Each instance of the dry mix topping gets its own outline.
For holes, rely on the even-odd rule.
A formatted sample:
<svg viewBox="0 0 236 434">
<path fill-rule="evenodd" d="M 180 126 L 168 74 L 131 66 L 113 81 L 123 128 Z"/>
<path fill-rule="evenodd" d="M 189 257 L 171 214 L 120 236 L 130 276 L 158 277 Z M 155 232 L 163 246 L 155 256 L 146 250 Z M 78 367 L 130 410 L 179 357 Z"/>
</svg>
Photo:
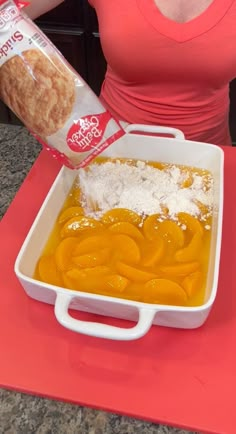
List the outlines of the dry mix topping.
<svg viewBox="0 0 236 434">
<path fill-rule="evenodd" d="M 108 161 L 101 164 L 92 164 L 86 169 L 80 169 L 78 173 L 78 180 L 82 193 L 83 201 L 83 205 L 86 209 L 86 213 L 92 217 L 99 218 L 107 211 L 116 208 L 126 208 L 144 216 L 155 214 L 160 214 L 160 218 L 168 218 L 174 220 L 179 212 L 184 212 L 196 217 L 202 221 L 206 220 L 212 212 L 213 200 L 213 179 L 210 173 L 190 168 L 164 164 L 156 167 L 142 161 L 138 161 L 135 163 L 124 162 L 118 160 L 114 161 Z"/>
</svg>

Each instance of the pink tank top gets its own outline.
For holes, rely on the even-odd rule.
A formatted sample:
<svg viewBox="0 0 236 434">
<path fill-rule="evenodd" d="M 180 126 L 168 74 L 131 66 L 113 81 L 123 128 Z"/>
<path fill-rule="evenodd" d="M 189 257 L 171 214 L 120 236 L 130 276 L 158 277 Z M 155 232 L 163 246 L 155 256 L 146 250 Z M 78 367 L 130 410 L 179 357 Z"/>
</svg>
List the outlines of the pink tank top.
<svg viewBox="0 0 236 434">
<path fill-rule="evenodd" d="M 142 123 L 169 126 L 181 129 L 188 139 L 223 145 L 231 144 L 228 122 L 229 102 L 229 83 L 236 75 L 236 0 L 215 0 L 201 15 L 187 23 L 177 23 L 163 16 L 153 0 L 89 0 L 97 11 L 102 48 L 108 64 L 107 72 L 101 91 L 102 100 L 117 119 L 133 123 Z"/>
</svg>

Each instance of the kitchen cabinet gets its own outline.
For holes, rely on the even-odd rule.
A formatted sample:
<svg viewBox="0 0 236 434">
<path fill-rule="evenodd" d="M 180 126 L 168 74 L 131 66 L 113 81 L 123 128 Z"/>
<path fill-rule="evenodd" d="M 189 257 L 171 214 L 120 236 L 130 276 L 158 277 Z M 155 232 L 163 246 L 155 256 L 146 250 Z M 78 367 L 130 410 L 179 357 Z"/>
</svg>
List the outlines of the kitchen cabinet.
<svg viewBox="0 0 236 434">
<path fill-rule="evenodd" d="M 49 28 L 42 26 L 41 28 L 47 36 L 59 50 L 68 61 L 80 74 L 87 81 L 87 73 L 86 50 L 86 38 L 84 30 L 78 30 L 74 31 L 67 29 L 61 29 L 59 33 L 55 28 L 49 27 Z"/>
<path fill-rule="evenodd" d="M 87 50 L 90 54 L 87 60 L 87 81 L 96 94 L 99 95 L 102 83 L 106 70 L 106 62 L 103 55 L 100 43 L 99 34 L 96 32 L 91 32 L 86 39 L 86 46 Z"/>
<path fill-rule="evenodd" d="M 35 21 L 62 53 L 73 67 L 77 70 L 97 95 L 99 95 L 106 68 L 106 62 L 102 52 L 99 35 L 98 23 L 95 12 L 89 4 L 87 0 L 68 0 Z M 236 146 L 236 79 L 231 83 L 230 90 L 230 98 L 231 102 L 230 111 L 230 129 L 232 138 Z M 0 122 L 5 123 L 20 124 L 20 122 L 16 117 L 4 104 L 0 102 Z"/>
<path fill-rule="evenodd" d="M 85 18 L 85 14 L 87 11 L 87 7 L 85 7 L 86 0 L 68 0 L 61 4 L 56 8 L 45 14 L 37 19 L 36 22 L 39 26 L 43 25 L 48 26 L 54 26 L 59 29 L 60 33 L 60 27 L 66 26 L 70 27 L 79 28 L 83 28 L 86 20 Z"/>
</svg>

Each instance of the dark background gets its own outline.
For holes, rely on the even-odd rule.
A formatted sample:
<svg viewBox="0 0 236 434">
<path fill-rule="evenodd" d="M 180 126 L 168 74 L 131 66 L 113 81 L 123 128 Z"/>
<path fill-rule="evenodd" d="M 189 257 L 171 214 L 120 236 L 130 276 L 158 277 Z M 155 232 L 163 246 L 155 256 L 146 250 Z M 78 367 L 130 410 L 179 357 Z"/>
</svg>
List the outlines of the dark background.
<svg viewBox="0 0 236 434">
<path fill-rule="evenodd" d="M 69 62 L 80 74 L 94 91 L 98 96 L 104 76 L 106 68 L 106 63 L 101 48 L 99 36 L 98 27 L 95 11 L 89 5 L 87 0 L 67 0 L 67 1 L 48 13 L 40 17 L 36 22 L 54 44 L 62 53 Z M 230 129 L 233 142 L 236 146 L 236 79 L 231 83 L 230 90 L 230 98 L 231 102 L 230 113 Z M 15 115 L 0 101 L 0 123 L 21 124 Z"/>
</svg>

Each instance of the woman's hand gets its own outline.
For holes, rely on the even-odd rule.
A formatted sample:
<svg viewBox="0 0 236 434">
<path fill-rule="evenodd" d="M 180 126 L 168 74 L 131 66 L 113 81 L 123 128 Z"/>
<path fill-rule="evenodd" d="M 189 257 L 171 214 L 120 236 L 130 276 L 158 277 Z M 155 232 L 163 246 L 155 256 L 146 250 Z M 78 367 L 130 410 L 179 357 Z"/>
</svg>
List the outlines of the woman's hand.
<svg viewBox="0 0 236 434">
<path fill-rule="evenodd" d="M 57 6 L 65 0 L 31 0 L 30 5 L 25 8 L 24 10 L 28 16 L 32 19 L 34 19 L 43 14 L 47 12 Z"/>
</svg>

